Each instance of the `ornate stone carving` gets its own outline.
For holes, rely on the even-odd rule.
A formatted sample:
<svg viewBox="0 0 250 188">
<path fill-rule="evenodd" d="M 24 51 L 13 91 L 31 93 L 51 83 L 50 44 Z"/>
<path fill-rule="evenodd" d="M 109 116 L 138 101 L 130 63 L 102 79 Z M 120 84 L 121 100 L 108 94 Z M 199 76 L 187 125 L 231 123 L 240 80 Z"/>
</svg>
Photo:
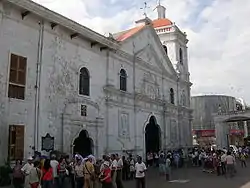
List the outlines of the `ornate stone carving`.
<svg viewBox="0 0 250 188">
<path fill-rule="evenodd" d="M 148 73 L 144 73 L 144 74 L 141 85 L 140 92 L 143 94 L 147 95 L 149 98 L 154 99 L 158 98 L 159 96 L 159 86 L 157 82 L 156 76 L 152 74 L 149 71 Z"/>
<path fill-rule="evenodd" d="M 123 138 L 128 138 L 129 136 L 129 114 L 125 112 L 120 112 L 119 117 L 119 136 L 121 136 Z"/>
</svg>

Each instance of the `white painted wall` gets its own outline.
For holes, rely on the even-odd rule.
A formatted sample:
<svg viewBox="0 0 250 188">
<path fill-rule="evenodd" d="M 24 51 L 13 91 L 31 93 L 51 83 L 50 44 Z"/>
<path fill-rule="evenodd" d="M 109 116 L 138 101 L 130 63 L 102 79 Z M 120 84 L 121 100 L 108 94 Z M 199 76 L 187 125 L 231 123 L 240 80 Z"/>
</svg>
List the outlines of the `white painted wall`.
<svg viewBox="0 0 250 188">
<path fill-rule="evenodd" d="M 162 147 L 168 147 L 171 140 L 171 119 L 175 120 L 178 126 L 177 106 L 168 104 L 165 115 L 163 115 L 163 100 L 169 101 L 169 91 L 172 87 L 177 94 L 177 81 L 167 75 L 162 75 L 157 72 L 156 59 L 152 60 L 151 64 L 145 66 L 147 59 L 136 60 L 135 65 L 131 58 L 126 58 L 116 52 L 111 52 L 107 56 L 107 50 L 100 51 L 100 46 L 96 45 L 91 48 L 90 42 L 79 38 L 70 39 L 71 32 L 58 25 L 52 30 L 49 22 L 45 21 L 41 70 L 39 125 L 39 141 L 37 150 L 41 151 L 41 137 L 48 133 L 55 137 L 55 149 L 71 153 L 73 141 L 82 129 L 86 129 L 94 142 L 94 153 L 100 156 L 104 151 L 113 152 L 119 152 L 123 149 L 136 149 L 138 154 L 144 155 L 145 149 L 144 130 L 151 114 L 155 115 L 157 121 L 166 137 L 166 141 L 162 140 Z M 8 132 L 8 126 L 12 124 L 20 124 L 25 125 L 25 158 L 33 154 L 35 117 L 35 86 L 38 44 L 39 28 L 39 19 L 32 14 L 22 20 L 18 9 L 14 6 L 4 5 L 0 1 L 0 99 L 0 125 L 1 129 L 0 136 L 0 150 L 4 152 L 0 159 L 0 163 L 7 158 Z M 9 99 L 7 94 L 8 88 L 9 56 L 11 52 L 27 57 L 27 82 L 25 100 Z M 167 69 L 169 65 L 160 52 L 149 30 L 142 33 L 133 39 L 137 51 L 145 47 L 146 43 L 151 44 Z M 145 74 L 150 72 L 158 86 L 159 92 L 158 104 L 155 99 L 150 100 L 148 91 L 142 92 L 142 84 Z M 86 67 L 90 74 L 90 97 L 78 95 L 79 73 L 80 67 Z M 128 114 L 129 138 L 124 139 L 119 135 L 120 117 L 121 112 Z M 121 67 L 127 71 L 127 92 L 119 92 L 119 74 Z M 80 104 L 87 104 L 87 117 L 80 117 Z M 130 46 L 123 44 L 122 49 L 132 54 Z M 136 92 L 141 94 L 141 98 L 134 99 L 134 79 Z M 188 105 L 186 109 L 182 109 L 184 117 L 189 118 Z M 176 93 L 175 104 L 179 101 Z M 183 138 L 191 136 L 183 133 Z M 133 73 L 133 66 L 135 66 L 135 73 Z M 181 145 L 185 141 L 179 141 Z"/>
</svg>

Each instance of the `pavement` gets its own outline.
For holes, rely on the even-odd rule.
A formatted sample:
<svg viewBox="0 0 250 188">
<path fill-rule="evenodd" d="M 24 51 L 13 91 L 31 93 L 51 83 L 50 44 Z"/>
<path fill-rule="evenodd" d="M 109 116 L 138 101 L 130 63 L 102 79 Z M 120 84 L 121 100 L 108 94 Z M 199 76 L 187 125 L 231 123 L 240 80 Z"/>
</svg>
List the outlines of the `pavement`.
<svg viewBox="0 0 250 188">
<path fill-rule="evenodd" d="M 172 170 L 172 177 L 170 182 L 166 181 L 164 177 L 160 177 L 157 168 L 149 168 L 146 175 L 146 188 L 225 188 L 250 188 L 250 162 L 248 162 L 248 168 L 242 168 L 239 166 L 237 166 L 237 173 L 235 177 L 231 178 L 227 178 L 224 176 L 217 176 L 216 174 L 212 174 L 203 172 L 201 168 L 197 167 L 187 168 L 176 169 Z M 124 188 L 135 188 L 135 181 L 124 181 Z M 66 188 L 70 188 L 70 186 L 66 186 Z M 6 188 L 11 188 L 9 187 L 3 187 Z"/>
<path fill-rule="evenodd" d="M 173 171 L 172 177 L 170 182 L 166 181 L 164 177 L 159 177 L 159 173 L 158 173 L 157 169 L 149 169 L 146 180 L 146 188 L 225 188 L 250 188 L 250 163 L 247 163 L 249 167 L 245 168 L 241 168 L 240 166 L 237 166 L 237 173 L 235 177 L 231 178 L 227 178 L 224 176 L 218 176 L 215 174 L 211 174 L 203 172 L 201 168 L 197 167 L 189 168 L 190 169 L 184 168 Z M 135 182 L 131 181 L 132 182 L 124 182 L 124 188 L 130 188 L 135 187 Z"/>
</svg>

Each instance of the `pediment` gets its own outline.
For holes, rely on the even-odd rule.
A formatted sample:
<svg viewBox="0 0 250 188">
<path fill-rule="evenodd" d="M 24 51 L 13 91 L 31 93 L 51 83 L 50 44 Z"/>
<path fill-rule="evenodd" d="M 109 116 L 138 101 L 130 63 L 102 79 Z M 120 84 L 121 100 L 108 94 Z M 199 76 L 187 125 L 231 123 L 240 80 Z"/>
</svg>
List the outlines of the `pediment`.
<svg viewBox="0 0 250 188">
<path fill-rule="evenodd" d="M 138 31 L 138 32 L 121 43 L 121 50 L 123 50 L 131 54 L 135 55 L 144 62 L 153 67 L 157 69 L 161 72 L 163 71 L 163 74 L 170 75 L 174 77 L 178 76 L 172 64 L 164 50 L 161 42 L 159 38 L 154 29 L 150 26 L 145 26 L 144 28 Z"/>
<path fill-rule="evenodd" d="M 139 53 L 138 53 L 137 57 L 139 58 L 146 63 L 151 66 L 160 71 L 162 71 L 168 74 L 172 74 L 170 70 L 166 69 L 167 68 L 163 65 L 163 61 L 157 54 L 157 53 L 154 48 L 153 45 L 150 44 L 146 46 L 146 48 Z"/>
</svg>

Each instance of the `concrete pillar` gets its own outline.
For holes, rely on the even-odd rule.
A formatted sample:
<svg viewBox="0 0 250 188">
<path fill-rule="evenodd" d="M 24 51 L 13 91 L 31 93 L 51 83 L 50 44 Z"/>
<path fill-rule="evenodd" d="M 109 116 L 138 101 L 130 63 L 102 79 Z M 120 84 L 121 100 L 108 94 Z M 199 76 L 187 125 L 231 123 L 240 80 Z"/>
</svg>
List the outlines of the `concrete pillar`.
<svg viewBox="0 0 250 188">
<path fill-rule="evenodd" d="M 243 122 L 244 128 L 244 136 L 245 138 L 248 137 L 248 130 L 247 121 L 245 121 Z"/>
<path fill-rule="evenodd" d="M 221 149 L 225 147 L 226 149 L 228 146 L 228 140 L 229 128 L 227 124 L 228 123 L 220 122 L 215 122 L 215 128 L 216 138 L 216 142 L 217 148 Z"/>
</svg>

